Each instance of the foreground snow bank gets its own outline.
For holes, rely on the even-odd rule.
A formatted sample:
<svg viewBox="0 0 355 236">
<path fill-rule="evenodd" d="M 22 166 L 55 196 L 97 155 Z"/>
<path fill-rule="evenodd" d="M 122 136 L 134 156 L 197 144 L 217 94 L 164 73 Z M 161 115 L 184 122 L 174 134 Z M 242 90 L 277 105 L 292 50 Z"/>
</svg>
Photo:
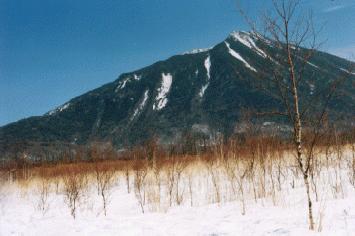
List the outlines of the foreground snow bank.
<svg viewBox="0 0 355 236">
<path fill-rule="evenodd" d="M 36 209 L 38 195 L 30 190 L 23 192 L 17 188 L 7 189 L 6 196 L 1 196 L 0 221 L 0 235 L 142 235 L 296 235 L 355 235 L 355 192 L 353 188 L 347 188 L 347 197 L 343 199 L 323 200 L 315 204 L 315 210 L 317 221 L 322 215 L 322 233 L 313 233 L 307 230 L 308 225 L 306 215 L 306 203 L 303 192 L 298 190 L 291 191 L 287 197 L 281 198 L 279 206 L 273 206 L 272 202 L 266 199 L 256 203 L 248 202 L 248 212 L 243 216 L 240 212 L 240 206 L 236 201 L 220 205 L 216 204 L 193 207 L 174 207 L 165 212 L 142 214 L 133 193 L 127 194 L 123 189 L 116 187 L 111 193 L 111 199 L 107 216 L 103 215 L 99 198 L 95 195 L 82 201 L 76 220 L 71 217 L 67 208 L 63 201 L 63 196 L 51 194 L 48 199 L 49 209 L 44 214 Z"/>
<path fill-rule="evenodd" d="M 137 191 L 137 179 L 141 178 L 143 170 L 129 172 L 130 180 L 128 186 L 125 172 L 115 172 L 112 184 L 106 193 L 107 201 L 107 215 L 104 214 L 102 198 L 98 192 L 94 174 L 87 175 L 87 188 L 83 188 L 74 219 L 71 214 L 65 192 L 64 181 L 53 179 L 47 190 L 44 180 L 35 177 L 25 181 L 4 181 L 0 183 L 0 235 L 147 235 L 298 235 L 355 235 L 355 193 L 352 164 L 354 164 L 354 152 L 344 152 L 344 154 L 318 160 L 312 190 L 316 231 L 312 232 L 308 230 L 306 196 L 301 177 L 294 168 L 292 158 L 287 159 L 282 155 L 278 158 L 268 156 L 255 166 L 249 177 L 231 181 L 225 169 L 231 167 L 231 163 L 196 161 L 182 168 L 182 163 L 175 162 L 157 171 L 149 168 L 141 184 L 141 191 Z M 232 186 L 237 182 L 243 187 L 243 196 Z M 234 174 L 243 169 L 243 162 L 238 160 Z M 246 158 L 245 167 L 250 162 Z M 174 182 L 168 182 L 173 176 Z M 142 208 L 141 201 L 145 201 Z"/>
<path fill-rule="evenodd" d="M 317 205 L 315 212 L 323 211 L 324 216 L 323 223 L 323 229 L 321 233 L 313 233 L 307 230 L 307 221 L 305 215 L 305 199 L 298 194 L 294 197 L 285 198 L 280 206 L 274 206 L 266 200 L 257 204 L 249 205 L 249 210 L 245 216 L 241 215 L 239 204 L 232 202 L 219 206 L 215 204 L 196 207 L 175 207 L 164 213 L 150 213 L 142 214 L 133 194 L 128 194 L 118 189 L 112 193 L 112 197 L 108 214 L 106 217 L 101 213 L 98 205 L 99 199 L 87 199 L 75 220 L 71 217 L 67 208 L 59 196 L 51 196 L 49 200 L 50 208 L 44 215 L 35 209 L 36 197 L 33 193 L 22 193 L 16 190 L 1 199 L 0 235 L 296 235 L 354 235 L 355 229 L 355 192 L 350 187 L 347 199 L 341 199 L 326 201 Z M 318 209 L 320 205 L 325 205 L 325 210 Z M 291 202 L 286 204 L 286 200 Z"/>
</svg>

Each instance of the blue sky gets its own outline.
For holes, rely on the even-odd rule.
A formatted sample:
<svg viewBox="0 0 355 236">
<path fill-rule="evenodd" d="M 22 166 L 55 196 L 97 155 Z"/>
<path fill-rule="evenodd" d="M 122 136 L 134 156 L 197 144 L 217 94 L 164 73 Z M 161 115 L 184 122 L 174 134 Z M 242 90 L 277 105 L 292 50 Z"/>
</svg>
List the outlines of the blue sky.
<svg viewBox="0 0 355 236">
<path fill-rule="evenodd" d="M 116 79 L 120 73 L 131 71 L 176 54 L 195 48 L 209 47 L 223 40 L 233 30 L 248 29 L 236 9 L 236 0 L 94 0 L 0 0 L 0 126 L 29 116 L 40 115 L 76 96 Z M 326 42 L 322 49 L 347 58 L 355 51 L 355 0 L 304 0 L 304 6 L 314 9 L 316 24 L 326 24 L 321 36 Z M 269 6 L 269 0 L 242 0 L 242 4 L 248 14 L 255 18 L 262 9 Z"/>
</svg>

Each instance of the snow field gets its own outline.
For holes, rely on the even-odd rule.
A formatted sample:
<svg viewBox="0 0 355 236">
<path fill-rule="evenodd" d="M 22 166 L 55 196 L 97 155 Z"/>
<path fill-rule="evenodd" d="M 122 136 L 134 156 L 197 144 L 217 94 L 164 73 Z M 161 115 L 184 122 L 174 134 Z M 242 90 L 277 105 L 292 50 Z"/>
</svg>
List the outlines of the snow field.
<svg viewBox="0 0 355 236">
<path fill-rule="evenodd" d="M 269 153 L 260 149 L 252 156 L 239 156 L 232 152 L 221 153 L 210 156 L 172 158 L 168 161 L 151 163 L 143 161 L 131 163 L 129 168 L 114 171 L 103 164 L 92 171 L 75 173 L 76 167 L 65 167 L 69 176 L 53 176 L 49 178 L 42 178 L 35 174 L 24 180 L 9 180 L 3 177 L 0 189 L 0 235 L 186 235 L 355 235 L 355 221 L 354 154 L 348 147 L 341 150 L 332 149 L 326 153 L 321 150 L 317 153 L 312 179 L 312 196 L 316 226 L 316 232 L 308 231 L 306 196 L 301 173 L 297 169 L 293 155 L 288 152 Z M 73 217 L 67 195 L 70 178 L 80 183 L 76 213 Z M 103 208 L 103 200 L 100 192 L 103 188 L 106 196 L 106 217 Z M 107 185 L 103 187 L 106 179 Z"/>
</svg>

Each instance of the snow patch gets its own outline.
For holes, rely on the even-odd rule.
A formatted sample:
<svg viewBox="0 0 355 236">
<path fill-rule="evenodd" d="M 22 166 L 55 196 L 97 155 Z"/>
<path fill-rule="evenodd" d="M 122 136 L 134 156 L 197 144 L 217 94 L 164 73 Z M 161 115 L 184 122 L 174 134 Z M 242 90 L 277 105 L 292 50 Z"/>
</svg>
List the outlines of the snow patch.
<svg viewBox="0 0 355 236">
<path fill-rule="evenodd" d="M 138 75 L 134 74 L 134 80 L 139 81 L 140 80 L 142 76 L 140 75 Z"/>
<path fill-rule="evenodd" d="M 213 48 L 211 47 L 208 48 L 194 49 L 190 51 L 183 53 L 183 55 L 190 54 L 195 54 L 205 52 L 207 52 L 211 49 Z"/>
<path fill-rule="evenodd" d="M 265 58 L 267 58 L 267 54 L 257 46 L 253 39 L 250 35 L 249 33 L 243 32 L 232 32 L 231 35 L 234 39 L 234 40 L 238 41 L 249 48 L 253 50 L 259 55 Z"/>
<path fill-rule="evenodd" d="M 158 90 L 158 94 L 156 98 L 156 102 L 157 103 L 153 104 L 153 110 L 159 110 L 163 109 L 166 105 L 168 101 L 167 97 L 166 97 L 169 92 L 171 88 L 172 82 L 172 76 L 170 73 L 164 74 L 166 73 L 162 73 L 162 82 L 161 86 Z"/>
<path fill-rule="evenodd" d="M 210 79 L 210 71 L 211 65 L 210 56 L 208 56 L 205 61 L 204 64 L 205 67 L 207 72 L 207 78 Z"/>
<path fill-rule="evenodd" d="M 343 68 L 338 68 L 341 70 L 349 74 L 355 75 L 355 72 L 352 72 Z"/>
<path fill-rule="evenodd" d="M 307 60 L 307 64 L 309 64 L 309 65 L 318 69 L 319 67 L 316 65 L 308 61 Z"/>
<path fill-rule="evenodd" d="M 310 90 L 310 95 L 313 95 L 314 94 L 315 86 L 314 84 L 309 84 Z"/>
<path fill-rule="evenodd" d="M 147 100 L 148 100 L 148 96 L 149 90 L 146 90 L 143 96 L 143 100 L 142 101 L 135 110 L 133 116 L 131 117 L 131 121 L 140 113 L 146 104 Z"/>
<path fill-rule="evenodd" d="M 64 106 L 59 107 L 59 112 L 61 112 L 68 108 L 70 105 L 70 103 L 67 103 L 63 105 Z"/>
<path fill-rule="evenodd" d="M 131 78 L 127 78 L 123 79 L 123 80 L 119 82 L 119 84 L 115 90 L 115 92 L 118 92 L 118 90 L 125 88 L 126 84 L 130 79 Z"/>
<path fill-rule="evenodd" d="M 199 93 L 199 96 L 202 98 L 203 97 L 205 92 L 209 85 L 209 81 L 207 84 L 203 85 Z"/>
<path fill-rule="evenodd" d="M 70 105 L 69 101 L 68 103 L 66 103 L 61 106 L 60 106 L 57 108 L 47 113 L 49 115 L 53 115 L 57 113 L 61 112 L 67 109 L 67 107 L 68 109 Z"/>
<path fill-rule="evenodd" d="M 246 67 L 251 70 L 255 72 L 257 72 L 257 70 L 253 67 L 238 53 L 232 49 L 231 48 L 229 43 L 227 42 L 225 42 L 225 44 L 227 47 L 230 54 L 231 55 L 242 62 L 243 62 Z"/>
<path fill-rule="evenodd" d="M 211 65 L 210 56 L 208 56 L 204 62 L 204 64 L 207 74 L 207 83 L 204 85 L 202 87 L 199 93 L 199 96 L 202 98 L 203 97 L 205 92 L 209 85 L 209 81 L 211 77 L 210 72 Z"/>
<path fill-rule="evenodd" d="M 132 77 L 128 77 L 120 81 L 118 85 L 115 90 L 115 92 L 117 92 L 121 89 L 125 88 L 128 81 L 129 82 L 132 78 Z M 133 79 L 133 80 L 138 81 L 143 77 L 140 75 L 133 74 Z"/>
<path fill-rule="evenodd" d="M 273 42 L 265 36 L 261 34 L 258 32 L 254 31 L 250 33 L 246 32 L 242 32 L 244 31 L 241 32 L 246 34 L 253 35 L 251 36 L 255 39 L 261 40 L 265 43 L 271 46 L 273 45 Z"/>
</svg>

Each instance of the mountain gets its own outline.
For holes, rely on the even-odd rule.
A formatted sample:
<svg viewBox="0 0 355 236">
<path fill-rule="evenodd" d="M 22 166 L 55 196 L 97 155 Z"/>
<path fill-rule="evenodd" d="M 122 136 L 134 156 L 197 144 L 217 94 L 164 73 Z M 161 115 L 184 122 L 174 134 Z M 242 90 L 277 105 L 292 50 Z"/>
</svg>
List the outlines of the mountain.
<svg viewBox="0 0 355 236">
<path fill-rule="evenodd" d="M 248 32 L 233 32 L 222 42 L 209 49 L 201 49 L 172 57 L 136 71 L 122 74 L 113 82 L 72 99 L 63 105 L 41 116 L 27 118 L 0 128 L 0 151 L 6 152 L 16 143 L 49 143 L 87 144 L 95 141 L 112 142 L 116 148 L 137 144 L 154 137 L 164 143 L 174 142 L 188 133 L 192 133 L 208 139 L 214 135 L 231 135 L 238 130 L 244 110 L 267 111 L 281 109 L 280 101 L 266 91 L 257 87 L 255 82 L 267 84 L 267 78 L 272 76 L 271 68 L 278 66 L 287 74 L 287 68 L 272 58 L 282 57 L 282 48 L 277 47 L 272 41 L 259 35 Z M 304 104 L 309 101 L 328 84 L 336 78 L 343 76 L 349 77 L 341 88 L 341 95 L 336 97 L 330 105 L 330 112 L 343 117 L 351 122 L 355 116 L 354 87 L 355 75 L 346 69 L 355 63 L 323 52 L 317 51 L 305 65 L 304 75 L 308 77 L 300 87 Z M 310 50 L 302 47 L 298 53 L 307 54 Z M 264 119 L 265 125 L 274 123 L 267 122 L 275 119 L 268 117 Z"/>
</svg>

